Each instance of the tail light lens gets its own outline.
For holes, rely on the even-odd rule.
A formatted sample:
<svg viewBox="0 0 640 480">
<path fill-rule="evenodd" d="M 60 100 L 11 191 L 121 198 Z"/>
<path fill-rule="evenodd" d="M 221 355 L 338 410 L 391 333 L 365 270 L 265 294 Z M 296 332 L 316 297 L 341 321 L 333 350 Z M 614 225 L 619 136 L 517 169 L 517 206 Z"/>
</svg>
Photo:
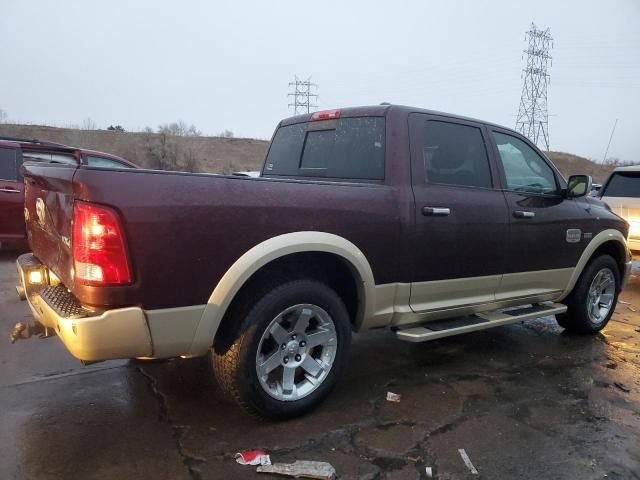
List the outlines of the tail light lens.
<svg viewBox="0 0 640 480">
<path fill-rule="evenodd" d="M 83 202 L 76 202 L 74 206 L 73 245 L 73 255 L 76 281 L 89 285 L 114 285 L 131 283 L 131 274 L 122 229 L 116 213 L 112 209 Z"/>
<path fill-rule="evenodd" d="M 311 117 L 311 121 L 324 120 L 332 119 L 336 119 L 340 118 L 341 114 L 341 111 L 337 109 L 333 110 L 330 110 L 317 112 L 313 113 Z"/>
</svg>

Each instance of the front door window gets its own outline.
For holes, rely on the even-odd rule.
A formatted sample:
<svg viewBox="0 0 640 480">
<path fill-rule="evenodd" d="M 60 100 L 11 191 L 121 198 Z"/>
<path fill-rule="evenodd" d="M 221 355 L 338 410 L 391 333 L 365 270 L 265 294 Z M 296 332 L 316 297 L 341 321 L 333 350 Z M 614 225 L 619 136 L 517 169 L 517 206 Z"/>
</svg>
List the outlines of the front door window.
<svg viewBox="0 0 640 480">
<path fill-rule="evenodd" d="M 544 159 L 523 141 L 513 136 L 497 132 L 493 132 L 505 174 L 507 189 L 511 191 L 542 194 L 558 194 L 558 188 L 554 172 Z"/>
</svg>

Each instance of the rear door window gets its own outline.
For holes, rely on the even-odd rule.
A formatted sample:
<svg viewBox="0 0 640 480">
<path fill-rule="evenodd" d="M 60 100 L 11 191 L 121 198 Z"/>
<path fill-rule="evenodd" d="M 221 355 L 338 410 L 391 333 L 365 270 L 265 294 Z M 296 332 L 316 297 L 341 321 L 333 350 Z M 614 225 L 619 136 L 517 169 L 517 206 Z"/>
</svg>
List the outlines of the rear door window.
<svg viewBox="0 0 640 480">
<path fill-rule="evenodd" d="M 476 127 L 447 122 L 428 120 L 425 124 L 423 152 L 424 169 L 427 182 L 440 184 L 487 188 L 492 188 L 492 182 L 489 161 L 481 130 Z"/>
<path fill-rule="evenodd" d="M 0 147 L 0 180 L 11 181 L 17 181 L 19 176 L 18 171 L 18 159 L 17 150 L 13 148 Z"/>
<path fill-rule="evenodd" d="M 380 180 L 384 179 L 385 139 L 385 121 L 383 117 L 354 117 L 310 122 L 280 127 L 274 137 L 265 162 L 264 175 L 336 178 L 345 179 L 371 179 Z"/>
<path fill-rule="evenodd" d="M 602 196 L 615 197 L 640 197 L 640 172 L 615 172 L 610 179 L 602 192 Z"/>
<path fill-rule="evenodd" d="M 46 162 L 70 165 L 77 165 L 77 160 L 73 155 L 64 153 L 57 152 L 35 151 L 31 151 L 23 150 L 23 162 Z"/>
</svg>

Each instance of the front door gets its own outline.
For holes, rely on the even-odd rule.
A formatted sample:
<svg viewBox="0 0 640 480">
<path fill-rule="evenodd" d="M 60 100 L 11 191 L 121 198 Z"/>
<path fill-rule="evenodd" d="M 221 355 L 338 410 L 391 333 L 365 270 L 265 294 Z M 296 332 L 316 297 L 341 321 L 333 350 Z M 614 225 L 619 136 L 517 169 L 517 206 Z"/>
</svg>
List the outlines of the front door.
<svg viewBox="0 0 640 480">
<path fill-rule="evenodd" d="M 415 233 L 412 245 L 413 270 L 410 303 L 415 312 L 431 311 L 490 302 L 494 300 L 494 296 L 503 272 L 508 235 L 508 215 L 504 196 L 499 187 L 497 166 L 490 161 L 486 131 L 481 124 L 431 115 L 413 114 L 410 118 L 412 181 L 415 200 Z"/>
<path fill-rule="evenodd" d="M 23 242 L 25 237 L 24 202 L 24 187 L 22 179 L 19 173 L 20 161 L 19 149 L 8 147 L 0 147 L 0 243 L 19 244 Z"/>
<path fill-rule="evenodd" d="M 510 132 L 494 128 L 491 132 L 493 147 L 500 162 L 505 188 L 505 197 L 509 208 L 510 230 L 504 276 L 496 295 L 497 299 L 513 298 L 548 294 L 564 290 L 583 250 L 582 231 L 584 212 L 580 210 L 575 200 L 563 198 L 564 182 L 555 170 L 531 144 Z"/>
</svg>

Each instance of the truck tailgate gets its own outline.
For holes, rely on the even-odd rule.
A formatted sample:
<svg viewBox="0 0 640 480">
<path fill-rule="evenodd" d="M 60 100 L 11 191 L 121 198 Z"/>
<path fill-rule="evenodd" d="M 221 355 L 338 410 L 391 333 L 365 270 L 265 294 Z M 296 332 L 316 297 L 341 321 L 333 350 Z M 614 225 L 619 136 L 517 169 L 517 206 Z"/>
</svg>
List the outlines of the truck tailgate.
<svg viewBox="0 0 640 480">
<path fill-rule="evenodd" d="M 77 167 L 57 164 L 33 164 L 25 164 L 23 171 L 25 183 L 25 214 L 27 234 L 27 238 L 32 251 L 38 259 L 57 275 L 67 288 L 73 288 L 73 263 L 71 247 L 71 240 L 74 194 L 72 181 Z"/>
</svg>

